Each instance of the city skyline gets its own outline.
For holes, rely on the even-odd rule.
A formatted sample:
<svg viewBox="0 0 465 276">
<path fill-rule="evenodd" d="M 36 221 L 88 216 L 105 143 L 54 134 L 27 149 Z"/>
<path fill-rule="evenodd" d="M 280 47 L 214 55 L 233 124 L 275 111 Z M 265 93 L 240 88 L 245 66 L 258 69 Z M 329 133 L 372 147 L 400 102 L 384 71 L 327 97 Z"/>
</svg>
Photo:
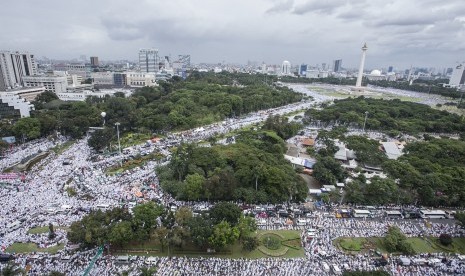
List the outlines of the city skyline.
<svg viewBox="0 0 465 276">
<path fill-rule="evenodd" d="M 71 59 L 83 54 L 106 60 L 122 59 L 137 60 L 138 52 L 141 48 L 157 48 L 162 55 L 190 54 L 194 63 L 207 62 L 244 63 L 249 60 L 274 64 L 281 64 L 283 60 L 289 60 L 291 64 L 306 63 L 310 65 L 325 63 L 341 58 L 346 68 L 358 68 L 359 50 L 365 41 L 370 47 L 366 62 L 366 68 L 376 68 L 392 66 L 396 68 L 423 67 L 452 67 L 465 59 L 465 20 L 465 8 L 460 1 L 449 1 L 445 4 L 436 0 L 403 2 L 399 1 L 358 1 L 354 3 L 342 0 L 326 1 L 281 0 L 237 1 L 216 1 L 210 0 L 194 3 L 180 0 L 172 1 L 144 1 L 136 5 L 123 1 L 97 1 L 63 2 L 52 0 L 41 2 L 32 2 L 5 0 L 0 11 L 0 23 L 9 28 L 0 28 L 0 36 L 7 38 L 0 43 L 0 50 L 26 50 L 38 57 L 45 56 L 58 59 Z M 14 10 L 21 11 L 19 19 Z"/>
</svg>

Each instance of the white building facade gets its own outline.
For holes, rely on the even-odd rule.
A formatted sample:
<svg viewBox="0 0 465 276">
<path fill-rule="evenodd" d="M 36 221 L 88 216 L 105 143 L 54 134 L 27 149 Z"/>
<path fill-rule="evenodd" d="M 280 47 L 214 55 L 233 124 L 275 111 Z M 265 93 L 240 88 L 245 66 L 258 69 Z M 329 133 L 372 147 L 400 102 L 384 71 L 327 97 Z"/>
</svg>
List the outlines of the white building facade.
<svg viewBox="0 0 465 276">
<path fill-rule="evenodd" d="M 24 85 L 23 81 L 23 77 L 28 76 L 32 76 L 37 74 L 37 66 L 35 61 L 34 56 L 26 52 L 18 52 L 0 51 L 0 91 L 5 91 L 19 87 Z"/>
<path fill-rule="evenodd" d="M 27 87 L 45 87 L 45 90 L 50 91 L 54 93 L 65 93 L 68 86 L 68 78 L 65 76 L 26 76 L 28 77 L 23 77 L 24 86 Z"/>
</svg>

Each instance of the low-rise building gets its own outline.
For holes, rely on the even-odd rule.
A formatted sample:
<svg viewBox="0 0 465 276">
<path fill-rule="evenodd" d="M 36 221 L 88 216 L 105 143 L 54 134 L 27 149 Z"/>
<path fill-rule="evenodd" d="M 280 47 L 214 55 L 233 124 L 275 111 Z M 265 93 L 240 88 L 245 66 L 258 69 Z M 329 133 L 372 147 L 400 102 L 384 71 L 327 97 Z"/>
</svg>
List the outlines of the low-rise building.
<svg viewBox="0 0 465 276">
<path fill-rule="evenodd" d="M 66 92 L 66 88 L 68 87 L 68 80 L 66 76 L 27 76 L 23 77 L 24 86 L 27 87 L 45 87 L 45 90 L 50 91 L 56 93 L 62 93 Z"/>
</svg>

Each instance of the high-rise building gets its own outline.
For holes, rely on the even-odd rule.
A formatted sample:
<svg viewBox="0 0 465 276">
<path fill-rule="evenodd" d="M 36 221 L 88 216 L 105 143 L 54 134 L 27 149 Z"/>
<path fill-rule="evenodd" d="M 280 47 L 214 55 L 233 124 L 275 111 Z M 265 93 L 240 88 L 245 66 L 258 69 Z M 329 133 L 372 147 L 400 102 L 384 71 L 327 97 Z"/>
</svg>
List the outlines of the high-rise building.
<svg viewBox="0 0 465 276">
<path fill-rule="evenodd" d="M 291 75 L 291 63 L 288 61 L 283 61 L 281 68 L 281 74 L 284 75 Z"/>
<path fill-rule="evenodd" d="M 139 52 L 139 64 L 141 72 L 150 73 L 155 73 L 159 71 L 160 69 L 160 59 L 158 55 L 158 49 L 141 49 Z"/>
<path fill-rule="evenodd" d="M 308 65 L 306 64 L 301 64 L 299 70 L 299 75 L 302 76 L 306 76 L 307 68 L 308 70 Z"/>
<path fill-rule="evenodd" d="M 465 66 L 462 64 L 460 64 L 454 68 L 450 79 L 449 81 L 449 85 L 452 86 L 459 86 L 465 84 Z"/>
<path fill-rule="evenodd" d="M 98 57 L 94 56 L 92 57 L 90 57 L 90 62 L 92 67 L 98 67 L 99 65 L 99 61 Z"/>
<path fill-rule="evenodd" d="M 389 66 L 388 69 L 388 73 L 394 72 L 393 71 L 393 66 Z"/>
<path fill-rule="evenodd" d="M 20 86 L 24 86 L 23 77 L 26 76 L 31 76 L 37 74 L 37 66 L 35 61 L 34 56 L 26 52 L 18 52 L 0 51 L 0 91 L 5 91 Z"/>
<path fill-rule="evenodd" d="M 339 60 L 334 60 L 333 65 L 333 72 L 337 72 L 341 71 L 342 67 L 342 59 L 337 59 Z"/>
<path fill-rule="evenodd" d="M 190 68 L 191 64 L 190 57 L 190 55 L 178 55 L 178 61 L 182 63 L 183 68 Z"/>
</svg>

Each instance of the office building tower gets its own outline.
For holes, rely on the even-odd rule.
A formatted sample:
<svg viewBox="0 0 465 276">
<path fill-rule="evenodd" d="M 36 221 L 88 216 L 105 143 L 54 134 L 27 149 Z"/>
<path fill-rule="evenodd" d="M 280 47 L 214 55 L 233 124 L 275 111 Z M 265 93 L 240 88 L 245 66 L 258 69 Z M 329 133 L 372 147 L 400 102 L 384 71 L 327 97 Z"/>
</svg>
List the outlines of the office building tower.
<svg viewBox="0 0 465 276">
<path fill-rule="evenodd" d="M 99 65 L 99 61 L 98 57 L 93 56 L 95 57 L 90 57 L 90 62 L 92 67 L 98 67 Z"/>
<path fill-rule="evenodd" d="M 182 63 L 183 68 L 190 68 L 191 64 L 190 57 L 190 55 L 178 55 L 178 61 Z"/>
<path fill-rule="evenodd" d="M 393 71 L 393 66 L 389 66 L 388 69 L 388 73 L 394 72 Z"/>
<path fill-rule="evenodd" d="M 288 61 L 283 61 L 281 68 L 281 74 L 284 75 L 291 75 L 291 63 Z"/>
<path fill-rule="evenodd" d="M 465 82 L 465 68 L 464 64 L 460 64 L 454 68 L 450 79 L 449 81 L 449 85 L 452 86 L 459 86 L 464 84 Z"/>
<path fill-rule="evenodd" d="M 158 54 L 158 50 L 156 49 L 141 49 L 139 52 L 139 64 L 141 72 L 150 73 L 155 73 L 159 71 L 160 69 L 160 60 Z"/>
<path fill-rule="evenodd" d="M 307 68 L 308 70 L 308 65 L 306 64 L 301 64 L 299 70 L 299 75 L 302 76 L 306 76 Z"/>
<path fill-rule="evenodd" d="M 12 89 L 24 85 L 23 81 L 23 77 L 35 75 L 37 72 L 37 68 L 34 56 L 26 52 L 18 52 L 0 51 L 0 91 L 4 91 Z"/>
<path fill-rule="evenodd" d="M 357 79 L 356 84 L 356 88 L 360 88 L 361 87 L 363 74 L 365 60 L 366 52 L 368 48 L 366 44 L 366 42 L 362 48 L 362 53 L 360 65 Z"/>
<path fill-rule="evenodd" d="M 337 72 L 341 71 L 342 67 L 342 59 L 337 59 L 339 60 L 334 60 L 333 65 L 333 72 Z"/>
</svg>

